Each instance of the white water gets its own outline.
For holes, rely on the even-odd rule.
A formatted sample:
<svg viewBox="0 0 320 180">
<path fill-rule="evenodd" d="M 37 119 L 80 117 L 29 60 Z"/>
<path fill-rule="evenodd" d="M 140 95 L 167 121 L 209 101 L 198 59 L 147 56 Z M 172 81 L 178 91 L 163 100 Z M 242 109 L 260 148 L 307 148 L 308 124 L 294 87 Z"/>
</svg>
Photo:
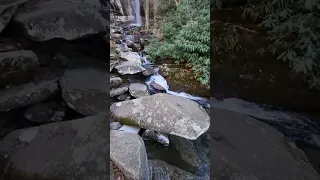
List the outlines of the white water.
<svg viewBox="0 0 320 180">
<path fill-rule="evenodd" d="M 138 134 L 141 129 L 142 128 L 136 127 L 125 125 L 124 125 L 118 130 L 120 131 L 124 131 L 129 133 Z"/>
<path fill-rule="evenodd" d="M 196 101 L 197 102 L 201 105 L 207 108 L 210 108 L 210 103 L 207 99 L 200 97 L 194 96 L 190 94 L 183 92 L 178 93 L 178 92 L 173 91 L 169 90 L 169 87 L 166 80 L 163 76 L 159 75 L 158 72 L 159 68 L 156 68 L 154 73 L 146 82 L 146 83 L 150 88 L 150 84 L 153 82 L 156 83 L 165 89 L 166 93 L 169 94 L 186 98 L 192 100 Z"/>
<path fill-rule="evenodd" d="M 134 6 L 135 16 L 135 21 L 137 21 L 133 24 L 130 25 L 132 26 L 138 26 L 138 27 L 142 26 L 142 22 L 140 10 L 140 0 L 134 0 L 134 4 L 135 8 Z"/>
</svg>

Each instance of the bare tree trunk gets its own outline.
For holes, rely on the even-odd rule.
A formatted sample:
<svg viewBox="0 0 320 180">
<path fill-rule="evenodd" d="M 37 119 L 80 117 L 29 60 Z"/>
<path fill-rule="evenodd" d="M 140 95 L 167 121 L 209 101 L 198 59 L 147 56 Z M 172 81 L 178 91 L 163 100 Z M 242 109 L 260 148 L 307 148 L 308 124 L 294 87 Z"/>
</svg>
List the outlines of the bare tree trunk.
<svg viewBox="0 0 320 180">
<path fill-rule="evenodd" d="M 177 6 L 178 6 L 180 2 L 180 0 L 175 0 L 176 7 Z"/>
<path fill-rule="evenodd" d="M 154 17 L 153 15 L 153 21 L 155 27 L 156 21 L 157 12 L 158 4 L 157 5 L 158 1 L 156 0 L 154 0 L 153 4 L 154 2 L 153 6 L 154 4 L 153 13 Z"/>
<path fill-rule="evenodd" d="M 150 4 L 149 0 L 144 1 L 146 2 L 146 4 L 145 8 L 146 6 L 145 11 L 145 27 L 148 32 L 149 30 L 149 4 Z"/>
</svg>

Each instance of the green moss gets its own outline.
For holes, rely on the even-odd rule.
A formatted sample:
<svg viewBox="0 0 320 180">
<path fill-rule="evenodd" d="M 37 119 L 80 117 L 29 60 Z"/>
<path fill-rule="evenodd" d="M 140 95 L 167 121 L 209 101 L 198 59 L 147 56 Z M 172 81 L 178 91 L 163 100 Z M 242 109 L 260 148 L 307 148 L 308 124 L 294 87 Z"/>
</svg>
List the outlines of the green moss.
<svg viewBox="0 0 320 180">
<path fill-rule="evenodd" d="M 119 50 L 115 50 L 114 53 L 116 54 L 120 54 L 120 51 Z"/>
<path fill-rule="evenodd" d="M 209 90 L 197 80 L 193 74 L 192 70 L 185 67 L 185 65 L 183 66 L 171 68 L 169 64 L 168 67 L 168 72 L 167 81 L 170 88 L 175 91 L 179 91 L 186 92 L 192 94 L 207 97 L 211 96 L 210 95 L 210 90 Z"/>
<path fill-rule="evenodd" d="M 139 127 L 140 127 L 138 123 L 137 123 L 133 120 L 130 118 L 117 118 L 117 119 L 121 124 L 130 126 Z"/>
<path fill-rule="evenodd" d="M 119 122 L 124 125 L 132 126 L 136 127 L 140 127 L 138 123 L 137 123 L 133 120 L 132 119 L 132 118 L 121 117 L 117 117 L 112 114 L 111 117 L 111 119 L 115 120 Z"/>
</svg>

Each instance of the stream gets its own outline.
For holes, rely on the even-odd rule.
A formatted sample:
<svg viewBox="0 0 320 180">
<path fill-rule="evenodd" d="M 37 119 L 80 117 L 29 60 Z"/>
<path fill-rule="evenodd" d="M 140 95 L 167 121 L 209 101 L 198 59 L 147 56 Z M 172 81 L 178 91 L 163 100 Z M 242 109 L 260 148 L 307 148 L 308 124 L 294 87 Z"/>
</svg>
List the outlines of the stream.
<svg viewBox="0 0 320 180">
<path fill-rule="evenodd" d="M 300 149 L 311 149 L 316 152 L 320 152 L 320 124 L 314 120 L 318 119 L 299 112 L 290 112 L 283 108 L 250 102 L 241 99 L 231 98 L 217 99 L 211 96 L 211 102 L 205 98 L 183 92 L 178 92 L 171 90 L 165 78 L 159 74 L 159 64 L 154 64 L 151 60 L 147 59 L 145 54 L 143 53 L 143 49 L 139 49 L 136 58 L 138 60 L 142 60 L 142 66 L 147 69 L 153 69 L 153 73 L 144 80 L 143 81 L 147 86 L 150 94 L 165 93 L 190 99 L 196 102 L 204 108 L 206 109 L 210 109 L 210 105 L 222 109 L 228 110 L 253 117 L 273 127 L 282 133 L 296 144 Z M 149 159 L 160 159 L 170 164 L 197 175 L 209 174 L 210 171 L 208 158 L 209 160 L 210 144 L 206 139 L 207 134 L 204 134 L 195 141 L 193 142 L 176 137 L 170 136 L 168 138 L 169 146 L 164 146 L 159 143 L 150 141 L 145 141 L 147 151 Z M 135 0 L 135 16 L 136 22 L 125 27 L 125 29 L 133 27 L 142 27 L 141 18 L 139 8 L 140 4 L 139 0 Z M 119 42 L 123 48 L 129 48 L 125 41 L 130 41 L 138 43 L 135 39 L 133 34 L 128 31 L 124 30 L 123 37 Z M 184 155 L 178 147 L 185 143 L 184 149 L 187 145 L 187 154 L 193 152 L 197 152 L 194 160 L 194 165 L 184 158 L 185 154 Z M 133 132 L 130 128 L 122 130 L 143 134 L 143 132 L 139 129 Z M 319 173 L 319 162 L 312 163 L 315 168 Z M 152 83 L 155 83 L 161 87 L 159 92 L 159 88 L 155 88 Z M 307 153 L 308 158 L 311 159 L 312 157 Z M 202 151 L 204 155 L 200 155 Z M 143 79 L 143 77 L 138 78 Z"/>
<path fill-rule="evenodd" d="M 140 128 L 123 125 L 119 130 L 141 135 L 145 142 L 148 158 L 161 160 L 169 164 L 200 177 L 209 177 L 210 173 L 210 139 L 208 133 L 201 135 L 197 140 L 193 141 L 171 135 L 166 135 L 159 133 L 157 137 L 149 138 L 154 140 L 152 141 L 148 141 L 148 137 L 145 130 Z M 146 69 L 152 69 L 152 73 L 148 76 L 144 76 L 132 75 L 128 77 L 128 82 L 143 82 L 147 85 L 150 95 L 158 93 L 164 93 L 189 99 L 196 102 L 208 112 L 210 108 L 210 100 L 206 98 L 182 92 L 178 92 L 171 90 L 165 78 L 159 74 L 159 64 L 152 63 L 151 60 L 147 59 L 145 54 L 143 53 L 143 49 L 140 49 L 136 54 L 137 61 L 142 61 L 142 66 Z M 132 33 L 127 33 L 129 28 L 137 28 L 137 24 L 135 23 L 124 28 L 123 38 L 117 42 L 123 49 L 128 49 L 127 41 L 138 43 L 135 39 Z M 156 89 L 154 83 L 158 84 Z M 120 100 L 113 100 L 117 102 Z"/>
</svg>

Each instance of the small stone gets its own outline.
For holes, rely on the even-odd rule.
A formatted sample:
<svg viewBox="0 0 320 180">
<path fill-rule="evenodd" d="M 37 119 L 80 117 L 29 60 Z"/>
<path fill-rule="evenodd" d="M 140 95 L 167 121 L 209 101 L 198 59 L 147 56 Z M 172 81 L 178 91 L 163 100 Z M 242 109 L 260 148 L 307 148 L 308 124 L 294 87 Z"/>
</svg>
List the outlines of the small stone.
<svg viewBox="0 0 320 180">
<path fill-rule="evenodd" d="M 115 88 L 111 89 L 110 92 L 110 97 L 114 97 L 125 93 L 128 91 L 128 87 L 126 86 L 122 86 L 124 87 Z"/>
<path fill-rule="evenodd" d="M 126 94 L 122 94 L 118 96 L 117 99 L 121 101 L 130 100 L 131 96 L 130 98 L 130 95 Z"/>
<path fill-rule="evenodd" d="M 118 122 L 113 122 L 111 123 L 110 124 L 110 130 L 117 130 L 121 128 L 123 126 Z"/>
<path fill-rule="evenodd" d="M 147 68 L 146 70 L 141 73 L 145 76 L 150 76 L 154 74 L 154 72 L 155 68 Z"/>
<path fill-rule="evenodd" d="M 122 83 L 122 79 L 119 77 L 111 77 L 110 80 L 110 86 L 111 88 L 115 87 L 119 87 Z"/>
<path fill-rule="evenodd" d="M 50 121 L 50 117 L 53 113 L 53 110 L 47 105 L 49 104 L 44 103 L 40 103 L 32 106 L 25 111 L 24 116 L 29 120 L 33 122 L 40 123 L 45 123 Z"/>
</svg>

